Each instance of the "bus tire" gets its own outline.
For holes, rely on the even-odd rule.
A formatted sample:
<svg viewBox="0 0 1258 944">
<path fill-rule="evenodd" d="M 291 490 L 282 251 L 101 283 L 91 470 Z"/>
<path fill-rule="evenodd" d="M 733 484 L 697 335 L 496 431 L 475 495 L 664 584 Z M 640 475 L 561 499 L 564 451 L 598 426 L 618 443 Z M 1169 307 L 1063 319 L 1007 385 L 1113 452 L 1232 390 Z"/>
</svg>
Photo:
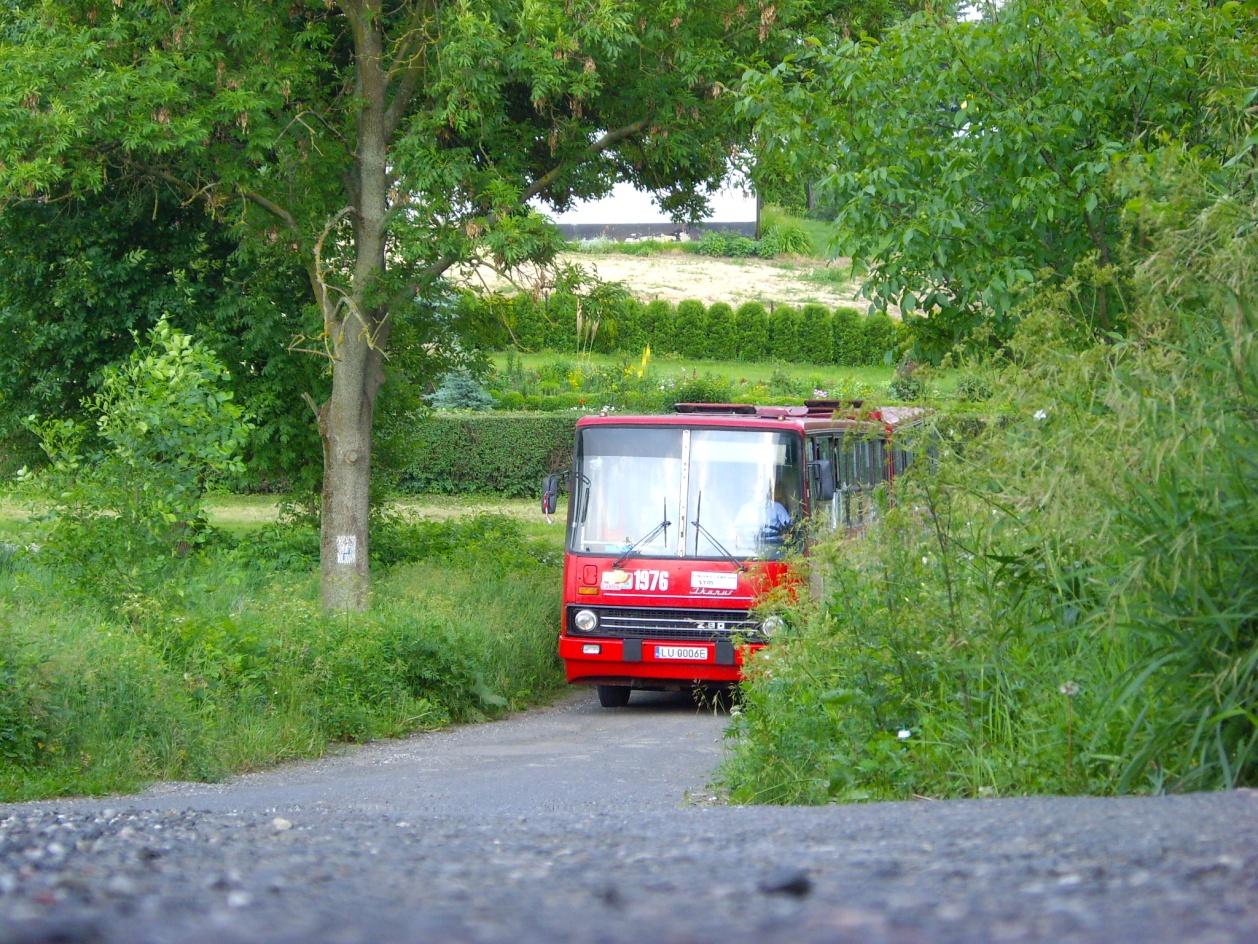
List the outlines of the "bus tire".
<svg viewBox="0 0 1258 944">
<path fill-rule="evenodd" d="M 610 685 L 597 685 L 597 692 L 600 705 L 605 708 L 625 707 L 629 702 L 631 690 L 628 686 Z"/>
</svg>

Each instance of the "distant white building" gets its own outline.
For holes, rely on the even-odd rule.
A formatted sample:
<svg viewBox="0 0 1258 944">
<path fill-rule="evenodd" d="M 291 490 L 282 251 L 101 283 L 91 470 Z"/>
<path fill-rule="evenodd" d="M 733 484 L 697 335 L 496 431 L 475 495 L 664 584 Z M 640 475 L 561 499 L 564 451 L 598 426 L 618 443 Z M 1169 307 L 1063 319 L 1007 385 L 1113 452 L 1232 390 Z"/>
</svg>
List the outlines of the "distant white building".
<svg viewBox="0 0 1258 944">
<path fill-rule="evenodd" d="M 749 236 L 755 235 L 758 221 L 757 197 L 745 185 L 730 183 L 710 198 L 711 213 L 692 227 L 686 228 L 674 223 L 658 207 L 652 194 L 636 190 L 628 184 L 618 184 L 610 195 L 599 200 L 581 202 L 561 214 L 548 213 L 567 239 L 607 238 L 621 241 L 636 238 L 677 238 L 683 231 L 692 238 L 705 229 L 716 229 L 739 232 Z"/>
</svg>

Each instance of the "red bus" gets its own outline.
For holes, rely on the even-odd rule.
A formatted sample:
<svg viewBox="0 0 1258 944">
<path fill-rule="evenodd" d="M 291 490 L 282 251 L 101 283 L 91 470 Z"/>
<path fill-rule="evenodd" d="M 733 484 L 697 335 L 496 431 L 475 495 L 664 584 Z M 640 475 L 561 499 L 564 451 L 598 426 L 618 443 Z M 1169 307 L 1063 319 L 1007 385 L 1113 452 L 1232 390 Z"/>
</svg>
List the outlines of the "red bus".
<svg viewBox="0 0 1258 944">
<path fill-rule="evenodd" d="M 768 643 L 782 618 L 754 612 L 763 595 L 790 579 L 786 556 L 802 548 L 811 527 L 859 527 L 874 513 L 873 489 L 905 469 L 913 457 L 897 434 L 920 421 L 925 411 L 915 408 L 864 409 L 859 401 L 812 400 L 799 407 L 681 403 L 669 415 L 591 416 L 578 420 L 569 491 L 559 649 L 569 683 L 594 685 L 604 707 L 625 706 L 633 689 L 672 690 L 736 683 L 746 655 Z M 549 476 L 543 487 L 543 511 L 554 511 L 560 476 Z"/>
</svg>

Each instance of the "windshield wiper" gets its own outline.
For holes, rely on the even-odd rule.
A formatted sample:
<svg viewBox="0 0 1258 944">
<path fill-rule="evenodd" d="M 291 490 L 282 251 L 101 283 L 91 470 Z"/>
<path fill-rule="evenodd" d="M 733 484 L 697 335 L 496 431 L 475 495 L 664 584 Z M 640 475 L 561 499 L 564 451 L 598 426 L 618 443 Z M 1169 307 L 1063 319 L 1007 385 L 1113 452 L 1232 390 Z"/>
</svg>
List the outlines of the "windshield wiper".
<svg viewBox="0 0 1258 944">
<path fill-rule="evenodd" d="M 667 499 L 665 498 L 663 506 L 663 514 L 661 522 L 648 533 L 632 544 L 612 566 L 616 569 L 637 552 L 638 548 L 651 540 L 663 530 L 665 546 L 667 543 L 667 529 L 672 523 L 667 518 Z"/>
<path fill-rule="evenodd" d="M 744 563 L 737 558 L 725 548 L 713 534 L 700 523 L 702 496 L 701 490 L 697 495 L 696 506 L 696 517 L 691 523 L 699 534 L 707 538 L 712 545 L 730 562 L 741 572 L 747 569 Z M 698 542 L 696 538 L 696 556 L 698 552 Z"/>
</svg>

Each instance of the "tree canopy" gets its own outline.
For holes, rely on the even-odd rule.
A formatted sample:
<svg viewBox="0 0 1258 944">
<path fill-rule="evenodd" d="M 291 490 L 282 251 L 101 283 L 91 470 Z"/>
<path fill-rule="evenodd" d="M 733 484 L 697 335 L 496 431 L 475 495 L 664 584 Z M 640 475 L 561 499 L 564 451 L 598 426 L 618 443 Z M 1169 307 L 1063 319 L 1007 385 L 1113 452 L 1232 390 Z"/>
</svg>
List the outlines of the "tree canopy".
<svg viewBox="0 0 1258 944">
<path fill-rule="evenodd" d="M 467 0 L 382 4 L 374 0 L 231 4 L 52 0 L 7 9 L 0 16 L 0 208 L 137 190 L 159 191 L 228 225 L 254 253 L 293 260 L 306 275 L 316 312 L 299 332 L 299 346 L 324 354 L 331 366 L 331 390 L 314 406 L 324 451 L 323 528 L 324 601 L 331 607 L 367 605 L 367 527 L 372 423 L 394 325 L 419 322 L 433 352 L 452 342 L 442 306 L 427 304 L 452 266 L 486 260 L 500 266 L 552 259 L 559 243 L 530 200 L 562 209 L 577 198 L 604 195 L 620 180 L 657 192 L 664 207 L 681 218 L 699 211 L 746 134 L 730 92 L 746 66 L 766 67 L 793 42 L 791 26 L 842 8 L 838 5 L 738 0 Z"/>
<path fill-rule="evenodd" d="M 875 305 L 926 311 L 949 342 L 986 321 L 1002 335 L 1009 331 L 1016 305 L 1042 274 L 1061 283 L 1082 263 L 1091 267 L 1093 290 L 1077 298 L 1079 319 L 1103 331 L 1118 328 L 1114 302 L 1124 257 L 1120 219 L 1127 197 L 1122 169 L 1171 140 L 1227 159 L 1226 145 L 1212 134 L 1212 114 L 1254 84 L 1252 49 L 1239 39 L 1254 26 L 1252 10 L 1241 4 L 1148 0 L 1012 0 L 971 23 L 938 12 L 918 15 L 887 30 L 879 39 L 813 42 L 769 70 L 752 70 L 745 85 L 747 114 L 756 121 L 758 138 L 777 164 L 814 181 L 842 232 L 835 249 L 866 268 L 866 289 Z"/>
</svg>

